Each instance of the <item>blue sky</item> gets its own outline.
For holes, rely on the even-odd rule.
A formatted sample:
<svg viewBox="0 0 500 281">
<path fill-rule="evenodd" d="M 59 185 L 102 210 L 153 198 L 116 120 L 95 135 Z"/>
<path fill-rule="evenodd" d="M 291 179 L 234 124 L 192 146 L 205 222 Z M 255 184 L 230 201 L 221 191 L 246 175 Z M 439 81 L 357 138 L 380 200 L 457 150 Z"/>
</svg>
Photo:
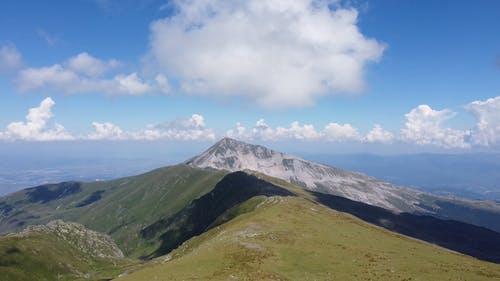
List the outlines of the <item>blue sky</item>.
<svg viewBox="0 0 500 281">
<path fill-rule="evenodd" d="M 158 141 L 211 142 L 226 135 L 252 142 L 283 143 L 309 150 L 313 147 L 338 149 L 394 151 L 498 151 L 500 139 L 500 39 L 498 35 L 500 2 L 494 1 L 381 1 L 282 1 L 268 1 L 269 5 L 258 5 L 259 1 L 200 1 L 195 4 L 185 1 L 78 0 L 72 1 L 41 1 L 5 0 L 0 5 L 0 141 L 6 145 L 13 142 L 52 142 L 137 141 L 141 144 Z M 29 108 L 34 109 L 33 114 L 26 120 Z"/>
</svg>

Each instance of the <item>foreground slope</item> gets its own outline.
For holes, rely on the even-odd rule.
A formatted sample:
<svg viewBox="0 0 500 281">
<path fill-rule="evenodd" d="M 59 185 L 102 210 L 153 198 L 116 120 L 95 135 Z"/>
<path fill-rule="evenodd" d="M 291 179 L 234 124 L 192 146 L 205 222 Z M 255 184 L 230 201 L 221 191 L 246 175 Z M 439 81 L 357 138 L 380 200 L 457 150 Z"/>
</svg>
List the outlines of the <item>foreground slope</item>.
<svg viewBox="0 0 500 281">
<path fill-rule="evenodd" d="M 204 152 L 186 162 L 190 166 L 204 168 L 211 168 L 230 171 L 250 170 L 281 179 L 303 187 L 310 190 L 335 195 L 398 212 L 405 212 L 421 214 L 429 214 L 441 218 L 458 220 L 486 227 L 500 232 L 500 203 L 491 201 L 476 201 L 438 196 L 403 187 L 393 185 L 359 173 L 338 169 L 321 164 L 305 160 L 295 156 L 275 151 L 262 146 L 250 144 L 228 138 L 224 138 Z"/>
<path fill-rule="evenodd" d="M 0 238 L 0 272 L 1 280 L 17 281 L 72 280 L 104 280 L 115 276 L 121 271 L 134 264 L 129 260 L 124 259 L 123 254 L 113 241 L 107 236 L 87 229 L 79 224 L 60 221 L 52 221 L 46 225 L 30 226 L 21 233 L 13 234 Z"/>
<path fill-rule="evenodd" d="M 351 214 L 365 221 L 392 231 L 425 241 L 484 260 L 493 262 L 500 263 L 500 233 L 481 227 L 457 221 L 440 219 L 430 216 L 426 216 L 404 213 L 394 213 L 382 208 L 336 196 L 322 193 L 308 191 L 278 179 L 264 175 L 241 172 L 234 172 L 224 177 L 215 187 L 212 191 L 193 201 L 176 214 L 157 221 L 141 230 L 142 239 L 155 251 L 144 258 L 151 258 L 166 254 L 194 236 L 200 235 L 216 226 L 228 221 L 245 211 L 249 212 L 259 202 L 253 198 L 259 197 L 280 196 L 289 196 L 300 197 L 316 204 L 321 204 L 334 210 Z"/>
<path fill-rule="evenodd" d="M 156 259 L 144 268 L 116 279 L 121 281 L 162 280 L 411 280 L 494 280 L 500 278 L 500 265 L 487 263 L 382 229 L 368 224 L 350 215 L 335 211 L 301 197 L 257 196 L 231 209 L 229 213 L 247 210 L 234 219 L 215 227 L 201 235 L 191 239 L 168 255 Z"/>
<path fill-rule="evenodd" d="M 91 229 L 110 235 L 126 255 L 141 256 L 150 251 L 141 241 L 139 233 L 142 228 L 160 219 L 176 213 L 183 208 L 190 202 L 210 191 L 225 174 L 223 171 L 205 170 L 184 165 L 178 165 L 159 169 L 140 175 L 116 180 L 90 183 L 69 182 L 65 183 L 45 185 L 23 190 L 0 199 L 0 233 L 5 233 L 19 231 L 28 225 L 37 224 L 44 224 L 52 220 L 61 219 L 80 223 Z"/>
</svg>

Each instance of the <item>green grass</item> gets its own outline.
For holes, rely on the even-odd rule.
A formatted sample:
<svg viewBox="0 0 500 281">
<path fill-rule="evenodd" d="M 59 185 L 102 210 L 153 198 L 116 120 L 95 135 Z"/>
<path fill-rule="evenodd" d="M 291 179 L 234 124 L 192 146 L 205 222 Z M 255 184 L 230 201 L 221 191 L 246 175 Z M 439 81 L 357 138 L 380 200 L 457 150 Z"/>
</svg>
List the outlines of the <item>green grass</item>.
<svg viewBox="0 0 500 281">
<path fill-rule="evenodd" d="M 348 214 L 337 212 L 302 198 L 282 197 L 273 197 L 253 206 L 254 211 L 245 210 L 241 215 L 232 220 L 188 241 L 170 254 L 159 258 L 137 271 L 117 279 L 121 281 L 162 280 L 353 280 L 491 280 L 500 279 L 500 265 L 484 262 L 426 243 L 393 233 L 366 223 Z"/>
<path fill-rule="evenodd" d="M 197 169 L 184 165 L 177 165 L 172 167 L 161 168 L 142 175 L 103 182 L 83 183 L 81 192 L 46 203 L 31 203 L 27 201 L 26 191 L 22 191 L 7 197 L 2 201 L 15 207 L 8 217 L 0 217 L 0 231 L 20 231 L 26 225 L 16 226 L 15 223 L 22 221 L 28 224 L 44 224 L 52 220 L 59 219 L 81 223 L 90 229 L 109 234 L 126 254 L 133 257 L 137 257 L 149 253 L 154 247 L 145 243 L 140 239 L 139 232 L 142 228 L 162 218 L 168 217 L 176 213 L 193 200 L 209 192 L 226 173 L 221 171 Z M 102 199 L 83 207 L 77 207 L 79 203 L 83 201 L 93 193 L 101 190 L 105 191 L 102 195 Z"/>
<path fill-rule="evenodd" d="M 138 262 L 126 259 L 111 259 L 97 258 L 84 253 L 69 243 L 52 235 L 44 233 L 38 233 L 24 237 L 4 237 L 0 239 L 0 280 L 12 281 L 79 280 L 101 280 L 114 277 L 128 268 L 131 268 Z"/>
<path fill-rule="evenodd" d="M 228 209 L 214 220 L 210 219 L 210 230 L 189 240 L 167 255 L 142 264 L 135 260 L 110 261 L 91 257 L 74 248 L 71 244 L 51 236 L 40 235 L 27 238 L 5 237 L 0 239 L 0 280 L 58 280 L 84 280 L 85 274 L 93 280 L 116 277 L 122 272 L 129 272 L 118 280 L 292 280 L 500 280 L 500 265 L 484 262 L 368 224 L 350 215 L 333 210 L 317 203 L 314 195 L 292 184 L 260 174 L 254 175 L 290 191 L 298 197 L 257 196 Z M 81 192 L 42 204 L 28 202 L 26 192 L 19 192 L 1 201 L 15 208 L 6 216 L 0 215 L 0 231 L 14 228 L 20 220 L 30 224 L 42 224 L 54 219 L 79 222 L 91 229 L 111 235 L 128 257 L 134 258 L 150 253 L 159 247 L 159 241 L 144 240 L 140 236 L 140 230 L 162 219 L 173 217 L 183 210 L 189 215 L 188 203 L 210 192 L 227 172 L 197 169 L 184 165 L 178 165 L 152 171 L 142 175 L 105 182 L 83 183 Z M 93 194 L 104 190 L 100 200 L 83 207 L 77 207 Z"/>
</svg>

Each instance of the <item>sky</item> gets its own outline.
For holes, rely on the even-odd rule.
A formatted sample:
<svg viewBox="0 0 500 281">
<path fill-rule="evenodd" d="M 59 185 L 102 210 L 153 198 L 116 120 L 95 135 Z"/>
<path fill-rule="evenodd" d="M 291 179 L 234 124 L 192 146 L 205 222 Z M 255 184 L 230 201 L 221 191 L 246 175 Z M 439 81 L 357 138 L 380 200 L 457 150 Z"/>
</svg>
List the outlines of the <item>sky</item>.
<svg viewBox="0 0 500 281">
<path fill-rule="evenodd" d="M 225 136 L 255 143 L 264 143 L 297 151 L 409 153 L 414 152 L 500 152 L 500 24 L 500 1 L 423 1 L 249 0 L 224 1 L 220 0 L 143 0 L 104 0 L 44 1 L 4 0 L 0 5 L 0 146 L 2 151 L 73 144 L 73 148 L 110 146 L 157 148 L 159 143 L 190 144 L 211 143 Z"/>
</svg>

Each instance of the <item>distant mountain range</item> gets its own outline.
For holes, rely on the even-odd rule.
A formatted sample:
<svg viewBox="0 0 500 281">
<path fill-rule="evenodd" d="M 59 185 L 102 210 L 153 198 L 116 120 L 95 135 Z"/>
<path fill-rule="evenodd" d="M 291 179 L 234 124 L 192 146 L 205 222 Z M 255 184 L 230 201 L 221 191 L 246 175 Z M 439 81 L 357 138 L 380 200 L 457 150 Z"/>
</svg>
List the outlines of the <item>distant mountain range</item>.
<svg viewBox="0 0 500 281">
<path fill-rule="evenodd" d="M 157 169 L 141 175 L 100 182 L 68 182 L 38 186 L 20 191 L 0 199 L 0 233 L 9 234 L 0 238 L 0 276 L 9 276 L 11 280 L 132 280 L 225 280 L 230 279 L 253 280 L 350 280 L 369 279 L 382 280 L 423 278 L 427 280 L 453 279 L 484 280 L 500 277 L 500 254 L 500 207 L 498 203 L 437 196 L 390 184 L 362 174 L 338 169 L 259 146 L 225 138 L 200 155 L 178 165 Z M 11 234 L 27 228 L 30 234 L 34 229 L 56 234 L 39 236 L 34 243 L 33 235 Z M 49 254 L 39 252 L 38 244 L 55 249 L 61 255 L 45 259 L 39 258 Z M 70 249 L 78 260 L 66 258 L 65 249 Z M 446 250 L 441 247 L 462 253 L 491 263 L 484 262 Z M 73 241 L 86 241 L 83 245 Z"/>
</svg>

